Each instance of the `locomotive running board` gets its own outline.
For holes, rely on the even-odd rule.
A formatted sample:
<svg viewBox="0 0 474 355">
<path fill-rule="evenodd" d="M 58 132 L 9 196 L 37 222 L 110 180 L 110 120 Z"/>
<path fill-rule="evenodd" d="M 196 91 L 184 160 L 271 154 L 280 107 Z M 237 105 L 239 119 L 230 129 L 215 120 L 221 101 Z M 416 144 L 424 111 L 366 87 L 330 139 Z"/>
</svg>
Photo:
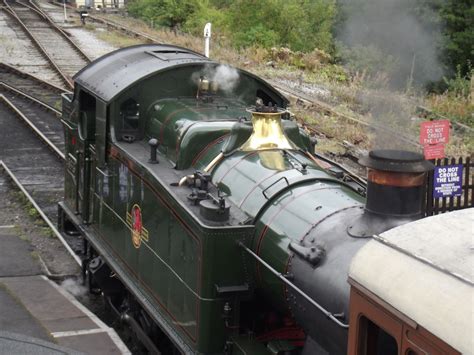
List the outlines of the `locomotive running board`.
<svg viewBox="0 0 474 355">
<path fill-rule="evenodd" d="M 177 332 L 170 326 L 168 321 L 165 317 L 161 315 L 161 311 L 153 306 L 149 300 L 153 298 L 139 289 L 132 283 L 132 277 L 126 269 L 121 261 L 117 259 L 114 255 L 108 252 L 104 244 L 95 237 L 91 227 L 84 225 L 80 219 L 80 215 L 76 215 L 64 202 L 58 202 L 58 218 L 64 220 L 64 215 L 74 225 L 81 234 L 105 260 L 108 265 L 115 273 L 120 280 L 152 319 L 156 322 L 156 324 L 169 338 L 177 347 L 187 353 L 193 353 L 193 351 Z"/>
</svg>

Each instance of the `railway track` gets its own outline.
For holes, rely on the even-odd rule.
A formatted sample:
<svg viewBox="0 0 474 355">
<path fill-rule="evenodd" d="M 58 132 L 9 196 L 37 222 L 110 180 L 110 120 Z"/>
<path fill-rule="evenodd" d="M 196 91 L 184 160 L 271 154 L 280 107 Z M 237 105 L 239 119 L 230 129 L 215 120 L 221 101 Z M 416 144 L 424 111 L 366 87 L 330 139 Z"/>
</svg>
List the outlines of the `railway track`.
<svg viewBox="0 0 474 355">
<path fill-rule="evenodd" d="M 63 196 L 63 166 L 64 154 L 61 149 L 64 143 L 56 130 L 52 129 L 54 118 L 59 126 L 60 122 L 56 117 L 50 118 L 50 123 L 47 124 L 47 114 L 33 114 L 37 109 L 35 103 L 24 101 L 15 103 L 8 99 L 4 94 L 0 94 L 0 124 L 2 128 L 0 132 L 1 159 L 9 168 L 29 193 L 38 203 L 50 219 L 55 221 L 57 216 L 57 202 Z M 45 130 L 43 133 L 40 127 Z"/>
<path fill-rule="evenodd" d="M 72 40 L 69 36 L 50 19 L 37 5 L 30 1 L 24 0 L 3 0 L 4 6 L 4 10 L 18 22 L 31 40 L 44 56 L 61 78 L 66 88 L 73 88 L 72 76 L 90 62 L 91 60 Z"/>
<path fill-rule="evenodd" d="M 329 105 L 323 102 L 298 91 L 284 86 L 273 80 L 267 79 L 274 87 L 287 96 L 291 96 L 307 104 L 321 112 L 327 114 L 354 124 L 360 125 L 375 132 L 380 132 L 397 138 L 412 147 L 420 148 L 421 146 L 415 137 L 400 136 L 400 132 L 386 127 L 368 122 L 361 118 L 357 118 L 340 112 L 336 110 Z M 314 126 L 306 124 L 302 121 L 299 122 L 303 124 L 311 131 L 318 134 L 325 134 L 317 129 Z"/>
<path fill-rule="evenodd" d="M 59 117 L 60 111 L 7 84 L 0 82 L 0 92 L 7 101 L 4 101 L 14 112 L 17 116 L 22 115 L 21 120 L 25 123 L 43 140 L 45 139 L 53 144 L 52 149 L 63 160 L 64 143 L 63 132 Z"/>
<path fill-rule="evenodd" d="M 105 19 L 99 16 L 89 14 L 88 19 L 92 20 L 92 21 L 103 25 L 114 30 L 118 31 L 130 36 L 143 39 L 145 42 L 150 43 L 162 44 L 163 42 L 159 39 L 142 32 L 134 30 L 129 27 L 120 24 L 110 20 Z"/>
<path fill-rule="evenodd" d="M 55 85 L 42 80 L 35 76 L 27 73 L 4 63 L 0 63 L 0 82 L 14 88 L 15 89 L 21 91 L 21 93 L 26 94 L 35 99 L 57 110 L 60 110 L 61 98 L 61 94 L 69 90 Z"/>
<path fill-rule="evenodd" d="M 38 110 L 38 103 L 16 93 L 17 97 L 11 100 L 5 95 L 4 88 L 0 85 L 0 126 L 4 128 L 0 132 L 0 164 L 3 169 L 37 210 L 41 217 L 64 245 L 76 262 L 81 263 L 82 243 L 77 237 L 62 234 L 56 229 L 57 213 L 57 202 L 62 199 L 64 191 L 64 141 L 62 135 L 62 125 L 55 112 L 44 106 L 42 110 Z"/>
</svg>

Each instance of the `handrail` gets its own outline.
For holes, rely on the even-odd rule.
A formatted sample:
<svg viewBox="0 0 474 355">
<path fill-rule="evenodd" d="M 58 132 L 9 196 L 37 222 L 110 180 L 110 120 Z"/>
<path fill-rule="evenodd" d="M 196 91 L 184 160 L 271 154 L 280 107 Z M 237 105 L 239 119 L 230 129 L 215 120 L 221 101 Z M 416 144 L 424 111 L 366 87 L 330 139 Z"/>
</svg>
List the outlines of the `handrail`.
<svg viewBox="0 0 474 355">
<path fill-rule="evenodd" d="M 238 242 L 238 245 L 242 248 L 270 271 L 288 286 L 294 290 L 327 317 L 335 323 L 340 327 L 345 329 L 349 328 L 349 325 L 340 321 L 336 316 L 342 316 L 343 314 L 334 314 L 330 312 L 314 300 L 308 295 L 285 277 L 285 275 L 279 272 L 271 266 L 250 249 L 245 246 L 242 242 Z"/>
</svg>

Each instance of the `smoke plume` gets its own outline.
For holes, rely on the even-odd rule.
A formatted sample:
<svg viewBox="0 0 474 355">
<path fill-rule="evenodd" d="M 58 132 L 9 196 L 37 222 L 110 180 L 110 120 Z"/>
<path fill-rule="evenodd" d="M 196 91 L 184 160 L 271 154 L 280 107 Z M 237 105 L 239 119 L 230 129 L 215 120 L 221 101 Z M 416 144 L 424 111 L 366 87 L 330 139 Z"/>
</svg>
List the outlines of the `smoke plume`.
<svg viewBox="0 0 474 355">
<path fill-rule="evenodd" d="M 422 2 L 410 0 L 341 0 L 344 6 L 346 19 L 338 35 L 339 40 L 350 47 L 365 46 L 375 46 L 384 56 L 393 58 L 395 62 L 394 71 L 391 76 L 391 82 L 398 87 L 404 87 L 412 76 L 415 82 L 423 85 L 431 81 L 439 80 L 443 73 L 442 65 L 438 59 L 437 46 L 441 38 L 441 26 L 425 19 L 437 17 L 426 8 L 421 11 L 416 4 Z"/>
<path fill-rule="evenodd" d="M 208 66 L 202 71 L 197 72 L 193 73 L 191 80 L 197 85 L 201 77 L 205 77 L 205 78 L 218 84 L 219 89 L 229 94 L 235 89 L 239 82 L 239 75 L 238 70 L 232 67 L 225 65 L 220 65 L 216 67 L 212 66 Z"/>
<path fill-rule="evenodd" d="M 337 35 L 338 40 L 353 53 L 360 49 L 366 55 L 354 55 L 350 58 L 345 58 L 348 65 L 354 60 L 358 61 L 357 65 L 364 61 L 372 75 L 369 80 L 369 85 L 372 89 L 359 93 L 359 101 L 375 125 L 387 127 L 399 131 L 401 136 L 412 130 L 409 126 L 413 125 L 411 117 L 415 110 L 416 104 L 403 98 L 394 91 L 411 90 L 415 87 L 420 88 L 431 82 L 441 79 L 443 72 L 443 68 L 438 58 L 437 45 L 441 38 L 441 27 L 433 21 L 426 20 L 436 18 L 424 7 L 419 7 L 420 1 L 406 0 L 340 0 L 343 10 L 343 24 Z M 375 140 L 375 148 L 409 148 L 394 135 L 377 133 Z M 375 84 L 375 79 L 386 76 L 387 80 Z M 377 75 L 378 70 L 384 74 Z"/>
</svg>

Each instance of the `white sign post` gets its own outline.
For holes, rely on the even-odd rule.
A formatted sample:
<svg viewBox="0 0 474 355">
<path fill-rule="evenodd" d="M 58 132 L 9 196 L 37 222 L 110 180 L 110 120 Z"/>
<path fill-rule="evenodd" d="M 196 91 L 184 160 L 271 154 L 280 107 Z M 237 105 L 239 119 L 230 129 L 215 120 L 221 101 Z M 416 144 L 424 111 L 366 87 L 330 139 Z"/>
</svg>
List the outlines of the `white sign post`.
<svg viewBox="0 0 474 355">
<path fill-rule="evenodd" d="M 205 56 L 209 58 L 210 41 L 211 35 L 211 23 L 207 23 L 204 28 L 205 49 Z"/>
</svg>

